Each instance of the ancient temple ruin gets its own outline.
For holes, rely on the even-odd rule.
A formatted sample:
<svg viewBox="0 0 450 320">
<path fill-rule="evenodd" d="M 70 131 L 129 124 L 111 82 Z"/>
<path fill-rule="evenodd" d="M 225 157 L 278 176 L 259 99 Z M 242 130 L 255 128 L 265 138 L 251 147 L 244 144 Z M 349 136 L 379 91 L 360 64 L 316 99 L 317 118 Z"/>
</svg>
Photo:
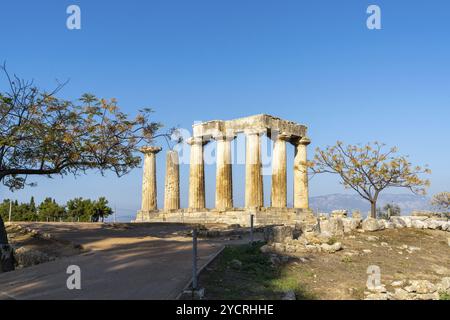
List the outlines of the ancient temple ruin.
<svg viewBox="0 0 450 320">
<path fill-rule="evenodd" d="M 282 224 L 292 224 L 313 219 L 308 200 L 307 147 L 310 143 L 305 126 L 268 115 L 257 115 L 228 121 L 215 120 L 193 125 L 193 135 L 188 141 L 190 148 L 190 164 L 188 208 L 180 208 L 179 154 L 172 150 L 167 152 L 164 203 L 164 209 L 158 209 L 157 204 L 156 173 L 156 154 L 161 151 L 161 147 L 145 147 L 141 149 L 145 156 L 143 173 L 142 200 L 141 209 L 138 213 L 135 222 L 215 223 L 249 225 L 250 221 L 249 216 L 253 214 L 255 225 Z M 231 143 L 240 132 L 246 135 L 245 176 L 245 208 L 235 208 L 233 204 L 231 149 Z M 204 145 L 213 140 L 217 141 L 216 154 L 216 175 L 215 208 L 206 208 L 205 193 Z M 264 135 L 273 140 L 271 202 L 270 207 L 264 207 L 260 140 Z M 293 190 L 293 208 L 287 208 L 287 189 L 286 146 L 287 142 L 295 146 L 294 164 L 292 171 L 294 183 Z"/>
</svg>

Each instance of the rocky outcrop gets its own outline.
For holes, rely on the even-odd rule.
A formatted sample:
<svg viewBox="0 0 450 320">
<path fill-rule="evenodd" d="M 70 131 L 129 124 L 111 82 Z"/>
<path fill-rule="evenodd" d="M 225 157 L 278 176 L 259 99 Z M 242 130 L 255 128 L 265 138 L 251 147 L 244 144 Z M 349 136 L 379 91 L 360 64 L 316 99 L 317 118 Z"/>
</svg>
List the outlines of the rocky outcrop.
<svg viewBox="0 0 450 320">
<path fill-rule="evenodd" d="M 47 254 L 40 251 L 24 247 L 19 248 L 15 250 L 15 255 L 17 262 L 18 266 L 21 268 L 27 267 L 38 264 L 44 263 L 50 261 L 55 260 L 55 258 L 53 257 L 48 256 Z"/>
</svg>

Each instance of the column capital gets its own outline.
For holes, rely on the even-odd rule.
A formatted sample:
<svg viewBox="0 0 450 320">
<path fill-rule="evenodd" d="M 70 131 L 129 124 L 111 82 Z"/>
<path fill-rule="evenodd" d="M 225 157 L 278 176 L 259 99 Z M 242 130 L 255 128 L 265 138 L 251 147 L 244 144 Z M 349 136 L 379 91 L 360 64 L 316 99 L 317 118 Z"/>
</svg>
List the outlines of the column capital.
<svg viewBox="0 0 450 320">
<path fill-rule="evenodd" d="M 206 139 L 206 138 L 201 136 L 199 137 L 192 137 L 187 139 L 186 142 L 188 144 L 192 146 L 193 145 L 201 145 L 203 146 L 210 142 L 210 139 Z"/>
<path fill-rule="evenodd" d="M 292 138 L 291 135 L 290 135 L 283 133 L 276 133 L 278 134 L 273 134 L 269 137 L 274 141 L 280 140 L 283 141 L 291 141 Z"/>
<path fill-rule="evenodd" d="M 223 133 L 216 134 L 218 135 L 213 136 L 213 139 L 217 141 L 233 141 L 236 137 L 236 135 L 231 135 Z"/>
<path fill-rule="evenodd" d="M 139 149 L 140 152 L 144 154 L 155 154 L 159 153 L 162 149 L 161 147 L 157 146 L 144 146 Z"/>
<path fill-rule="evenodd" d="M 300 137 L 302 138 L 295 139 L 293 142 L 294 145 L 301 145 L 308 146 L 311 142 L 311 140 L 307 137 Z"/>
</svg>

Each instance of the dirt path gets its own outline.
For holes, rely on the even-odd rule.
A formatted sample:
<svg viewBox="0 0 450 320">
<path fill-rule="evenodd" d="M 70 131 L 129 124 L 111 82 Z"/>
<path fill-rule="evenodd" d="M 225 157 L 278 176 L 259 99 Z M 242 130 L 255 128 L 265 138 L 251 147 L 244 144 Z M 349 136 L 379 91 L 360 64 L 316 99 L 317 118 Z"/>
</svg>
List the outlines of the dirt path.
<svg viewBox="0 0 450 320">
<path fill-rule="evenodd" d="M 124 224 L 112 225 L 102 224 L 28 223 L 21 226 L 38 230 L 42 233 L 48 233 L 60 241 L 80 244 L 86 251 L 80 254 L 63 257 L 61 259 L 0 275 L 0 298 L 9 299 L 174 299 L 189 280 L 191 276 L 191 238 L 186 236 L 191 226 L 156 224 Z M 199 267 L 205 263 L 222 248 L 225 243 L 231 243 L 227 239 L 199 240 Z M 66 285 L 67 277 L 66 270 L 69 265 L 78 265 L 81 269 L 81 290 L 69 290 Z"/>
</svg>

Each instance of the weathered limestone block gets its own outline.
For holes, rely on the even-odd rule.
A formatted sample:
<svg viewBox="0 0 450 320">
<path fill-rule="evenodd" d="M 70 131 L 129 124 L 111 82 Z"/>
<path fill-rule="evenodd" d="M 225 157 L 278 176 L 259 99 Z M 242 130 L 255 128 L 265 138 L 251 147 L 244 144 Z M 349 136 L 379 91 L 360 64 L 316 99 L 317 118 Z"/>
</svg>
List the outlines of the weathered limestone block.
<svg viewBox="0 0 450 320">
<path fill-rule="evenodd" d="M 362 223 L 362 229 L 365 231 L 377 231 L 383 228 L 383 226 L 381 226 L 377 219 L 372 218 L 368 217 L 370 218 L 366 218 Z"/>
<path fill-rule="evenodd" d="M 320 223 L 320 231 L 323 232 L 328 233 L 332 235 L 339 236 L 343 236 L 344 234 L 344 224 L 342 219 L 340 218 L 330 218 L 327 220 L 321 220 Z"/>
<path fill-rule="evenodd" d="M 360 219 L 362 222 L 362 215 L 360 211 L 358 210 L 354 210 L 352 213 L 352 218 L 355 219 Z"/>
<path fill-rule="evenodd" d="M 425 222 L 421 220 L 412 220 L 411 225 L 414 228 L 420 229 L 424 229 L 428 228 L 428 224 Z"/>
<path fill-rule="evenodd" d="M 412 222 L 411 217 L 407 216 L 400 216 L 402 217 L 397 217 L 402 220 L 403 220 L 406 225 L 407 228 L 411 228 L 412 226 Z"/>
<path fill-rule="evenodd" d="M 354 231 L 360 227 L 361 225 L 361 220 L 352 218 L 343 218 L 342 221 L 343 221 L 344 229 L 344 233 L 350 233 Z"/>
<path fill-rule="evenodd" d="M 437 290 L 436 286 L 429 281 L 427 280 L 411 280 L 409 286 L 405 287 L 406 292 L 423 294 L 433 293 Z"/>
<path fill-rule="evenodd" d="M 395 229 L 396 228 L 406 228 L 407 226 L 405 221 L 400 217 L 393 216 L 395 217 L 390 217 L 390 220 L 393 224 Z"/>
<path fill-rule="evenodd" d="M 390 222 L 392 221 L 381 219 L 379 219 L 378 222 L 382 230 L 383 229 L 394 229 L 395 227 L 394 223 Z"/>
<path fill-rule="evenodd" d="M 438 220 L 432 220 L 428 222 L 428 228 L 434 230 L 439 229 L 437 230 L 442 229 L 442 226 L 447 223 L 446 222 Z"/>
<path fill-rule="evenodd" d="M 346 210 L 334 210 L 332 211 L 330 216 L 336 218 L 346 218 L 348 214 L 348 211 Z"/>
<path fill-rule="evenodd" d="M 276 226 L 272 227 L 269 227 L 264 229 L 264 238 L 266 242 L 270 244 L 273 243 L 283 243 L 288 239 L 293 239 L 293 228 L 290 226 Z"/>
<path fill-rule="evenodd" d="M 321 247 L 322 251 L 326 252 L 327 253 L 334 253 L 343 249 L 342 245 L 340 242 L 336 242 L 336 243 L 330 245 L 326 243 L 322 244 Z"/>
<path fill-rule="evenodd" d="M 450 294 L 450 277 L 444 277 L 441 281 L 441 282 L 436 285 L 436 291 L 439 292 L 445 292 Z"/>
</svg>

